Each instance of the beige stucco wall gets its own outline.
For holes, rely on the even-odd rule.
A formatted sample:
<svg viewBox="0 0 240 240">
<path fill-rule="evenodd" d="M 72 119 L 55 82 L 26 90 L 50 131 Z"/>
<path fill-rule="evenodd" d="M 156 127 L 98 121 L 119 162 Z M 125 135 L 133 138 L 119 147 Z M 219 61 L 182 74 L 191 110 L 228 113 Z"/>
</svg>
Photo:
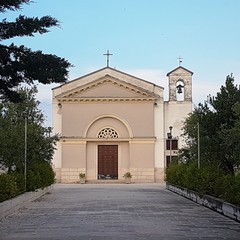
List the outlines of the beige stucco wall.
<svg viewBox="0 0 240 240">
<path fill-rule="evenodd" d="M 94 119 L 85 129 L 84 134 L 83 132 L 83 137 L 90 138 L 96 138 L 98 134 L 103 128 L 110 127 L 116 131 L 118 135 L 119 138 L 128 138 L 132 135 L 132 131 L 130 127 L 129 126 L 127 127 L 123 121 L 123 119 L 116 118 L 116 116 L 112 115 L 113 116 L 108 115 L 104 115 L 103 116 L 99 116 L 99 117 Z"/>
<path fill-rule="evenodd" d="M 154 141 L 131 141 L 130 144 L 130 168 L 153 168 L 154 166 Z"/>
<path fill-rule="evenodd" d="M 108 83 L 104 83 L 99 86 L 100 85 L 97 85 L 93 87 L 89 90 L 85 91 L 82 94 L 81 92 L 81 97 L 115 97 L 113 98 L 119 97 L 123 98 L 124 97 L 139 97 L 139 94 L 136 93 L 131 91 L 131 90 L 124 88 L 119 88 L 119 86 L 111 84 L 112 83 L 106 82 Z"/>
<path fill-rule="evenodd" d="M 154 122 L 153 103 L 144 102 L 118 103 L 104 103 L 99 102 L 95 103 L 62 103 L 62 136 L 74 136 L 83 137 L 85 132 L 89 128 L 89 124 L 93 122 L 100 117 L 111 116 L 122 119 L 128 123 L 132 130 L 134 137 L 152 137 L 154 134 Z"/>
<path fill-rule="evenodd" d="M 86 168 L 86 144 L 67 142 L 69 143 L 63 143 L 62 146 L 62 157 L 63 161 L 62 162 L 62 167 L 65 168 Z"/>
<path fill-rule="evenodd" d="M 169 132 L 169 126 L 171 126 L 173 127 L 172 132 L 173 137 L 176 138 L 176 136 L 179 140 L 179 147 L 182 147 L 184 143 L 183 139 L 181 136 L 183 132 L 182 128 L 185 120 L 188 115 L 192 110 L 192 104 L 191 102 L 187 102 L 181 101 L 180 102 L 176 101 L 171 101 L 169 102 L 165 102 L 165 120 L 164 120 L 166 124 L 165 125 L 165 131 L 166 133 Z"/>
<path fill-rule="evenodd" d="M 131 141 L 130 144 L 130 170 L 133 176 L 133 181 L 138 182 L 154 182 L 154 145 L 155 145 L 154 141 Z"/>
<path fill-rule="evenodd" d="M 97 148 L 96 143 L 92 142 L 88 142 L 90 143 L 87 143 L 87 147 L 86 166 L 86 172 L 87 174 L 86 179 L 90 180 L 96 180 L 97 178 Z"/>
</svg>

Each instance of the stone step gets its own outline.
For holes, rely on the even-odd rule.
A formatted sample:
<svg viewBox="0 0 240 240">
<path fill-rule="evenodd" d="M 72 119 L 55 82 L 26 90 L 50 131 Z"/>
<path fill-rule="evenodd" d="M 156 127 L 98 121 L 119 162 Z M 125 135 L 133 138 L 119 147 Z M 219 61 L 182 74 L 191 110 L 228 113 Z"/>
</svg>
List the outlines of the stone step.
<svg viewBox="0 0 240 240">
<path fill-rule="evenodd" d="M 86 183 L 89 184 L 123 184 L 124 182 L 124 180 L 109 180 L 105 179 L 107 180 L 87 180 Z"/>
</svg>

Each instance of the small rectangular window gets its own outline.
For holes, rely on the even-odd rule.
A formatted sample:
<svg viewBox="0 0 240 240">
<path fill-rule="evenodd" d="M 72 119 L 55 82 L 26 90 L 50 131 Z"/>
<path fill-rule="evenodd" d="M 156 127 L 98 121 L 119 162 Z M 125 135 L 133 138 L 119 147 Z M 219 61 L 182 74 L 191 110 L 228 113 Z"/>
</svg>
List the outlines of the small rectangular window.
<svg viewBox="0 0 240 240">
<path fill-rule="evenodd" d="M 171 150 L 178 150 L 178 140 L 174 139 L 170 140 L 169 138 L 167 141 L 166 139 L 166 150 L 170 150 L 171 147 Z"/>
</svg>

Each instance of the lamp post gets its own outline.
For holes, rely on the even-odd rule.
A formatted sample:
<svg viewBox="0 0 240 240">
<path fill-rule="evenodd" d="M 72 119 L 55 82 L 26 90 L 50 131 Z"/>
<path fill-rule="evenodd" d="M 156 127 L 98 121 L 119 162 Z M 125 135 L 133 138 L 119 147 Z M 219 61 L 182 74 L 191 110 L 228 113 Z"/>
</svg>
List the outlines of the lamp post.
<svg viewBox="0 0 240 240">
<path fill-rule="evenodd" d="M 198 169 L 200 169 L 200 125 L 198 121 L 197 125 L 198 135 L 197 133 L 198 137 Z"/>
<path fill-rule="evenodd" d="M 170 145 L 170 164 L 172 160 L 172 131 L 173 127 L 171 125 L 169 128 L 170 132 L 168 133 L 167 134 L 168 138 L 170 142 L 169 141 Z"/>
<path fill-rule="evenodd" d="M 28 121 L 27 117 L 28 118 L 27 114 L 27 110 L 26 109 L 25 116 L 25 127 L 24 142 L 25 142 L 24 147 L 24 169 L 25 185 L 25 189 L 26 191 L 27 173 L 27 119 Z"/>
</svg>

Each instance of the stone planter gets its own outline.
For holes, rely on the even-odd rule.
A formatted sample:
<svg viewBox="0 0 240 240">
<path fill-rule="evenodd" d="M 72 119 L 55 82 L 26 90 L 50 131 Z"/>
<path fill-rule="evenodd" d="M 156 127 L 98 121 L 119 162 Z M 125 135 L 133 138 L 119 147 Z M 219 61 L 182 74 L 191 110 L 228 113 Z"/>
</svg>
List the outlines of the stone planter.
<svg viewBox="0 0 240 240">
<path fill-rule="evenodd" d="M 126 172 L 123 176 L 124 177 L 124 181 L 126 184 L 130 184 L 131 182 L 132 174 L 130 172 Z"/>
<path fill-rule="evenodd" d="M 130 184 L 131 182 L 131 177 L 125 177 L 124 180 L 125 184 Z"/>
<path fill-rule="evenodd" d="M 86 182 L 86 174 L 84 173 L 79 173 L 80 184 L 85 184 Z"/>
<path fill-rule="evenodd" d="M 84 178 L 80 178 L 80 184 L 85 184 L 86 183 L 86 179 Z"/>
</svg>

